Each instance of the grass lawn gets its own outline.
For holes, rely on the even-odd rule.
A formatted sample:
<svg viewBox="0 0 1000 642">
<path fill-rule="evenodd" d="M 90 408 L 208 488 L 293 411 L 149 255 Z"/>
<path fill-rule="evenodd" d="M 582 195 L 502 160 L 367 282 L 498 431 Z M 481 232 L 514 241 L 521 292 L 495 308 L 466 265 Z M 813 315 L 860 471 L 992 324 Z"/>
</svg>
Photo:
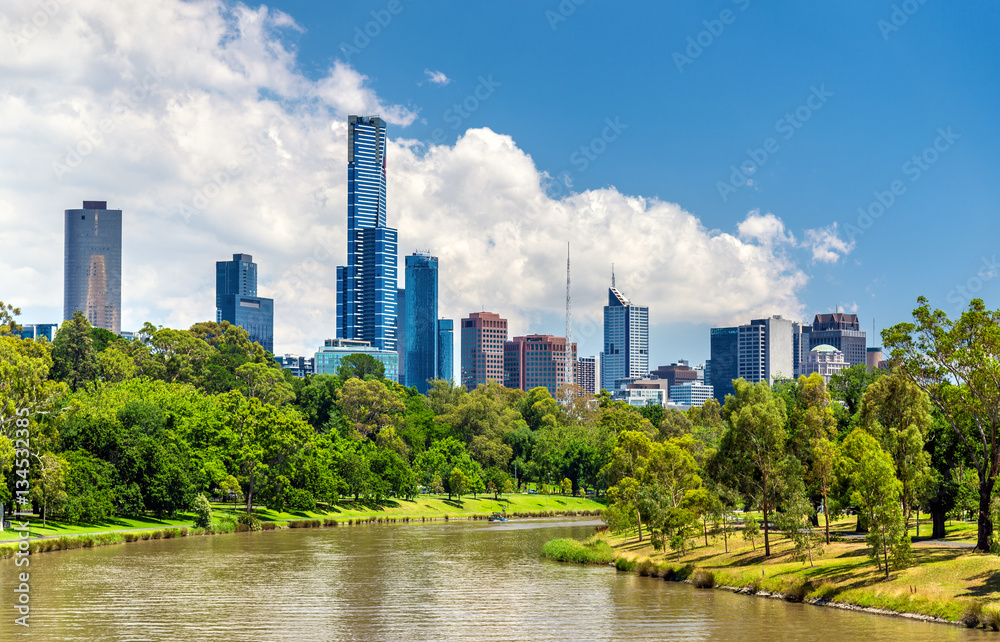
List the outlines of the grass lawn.
<svg viewBox="0 0 1000 642">
<path fill-rule="evenodd" d="M 690 541 L 696 545 L 680 558 L 673 551 L 655 552 L 646 536 L 640 544 L 635 530 L 622 536 L 604 535 L 620 557 L 636 561 L 647 559 L 656 564 L 668 563 L 676 567 L 688 564 L 714 572 L 717 585 L 741 587 L 756 584 L 760 590 L 785 593 L 791 587 L 808 582 L 807 597 L 818 597 L 863 606 L 930 615 L 955 621 L 968 603 L 977 600 L 985 604 L 1000 603 L 1000 557 L 972 553 L 969 549 L 937 545 L 932 542 L 921 542 L 913 548 L 914 564 L 907 569 L 891 572 L 888 582 L 867 553 L 867 548 L 862 540 L 846 540 L 822 547 L 822 553 L 814 552 L 813 565 L 792 559 L 793 548 L 789 540 L 780 534 L 771 533 L 771 558 L 764 559 L 762 537 L 756 541 L 756 551 L 738 530 L 729 540 L 729 553 L 725 552 L 722 536 L 709 535 L 709 545 L 705 546 L 702 536 Z M 946 533 L 949 541 L 975 541 L 975 523 L 952 522 Z M 853 533 L 854 519 L 846 519 L 830 525 L 832 533 Z M 930 535 L 930 521 L 920 529 L 923 535 Z"/>
<path fill-rule="evenodd" d="M 495 500 L 490 496 L 454 498 L 450 501 L 446 495 L 423 495 L 413 500 L 393 499 L 387 500 L 378 505 L 362 502 L 345 501 L 324 510 L 297 512 L 278 512 L 262 507 L 255 507 L 255 514 L 263 521 L 281 521 L 324 518 L 329 519 L 349 519 L 363 517 L 429 517 L 487 515 L 500 511 L 502 507 L 509 513 L 580 511 L 597 511 L 604 508 L 603 504 L 586 498 L 549 495 L 510 494 Z M 49 519 L 46 527 L 42 528 L 41 518 L 31 517 L 30 537 L 89 534 L 130 529 L 156 529 L 190 525 L 194 522 L 194 514 L 180 513 L 174 518 L 159 519 L 151 517 L 129 518 L 116 518 L 106 522 L 90 524 L 68 524 Z M 212 504 L 216 523 L 223 512 L 232 511 L 233 504 Z M 18 539 L 19 531 L 8 530 L 0 533 L 0 542 Z M 237 506 L 237 511 L 242 511 L 242 506 Z"/>
</svg>

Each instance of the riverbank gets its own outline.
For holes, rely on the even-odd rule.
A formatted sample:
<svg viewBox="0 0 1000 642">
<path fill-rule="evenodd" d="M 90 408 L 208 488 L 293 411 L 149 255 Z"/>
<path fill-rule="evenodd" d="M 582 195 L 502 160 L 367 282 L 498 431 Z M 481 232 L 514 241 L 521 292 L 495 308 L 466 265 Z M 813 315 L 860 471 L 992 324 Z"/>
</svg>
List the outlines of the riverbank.
<svg viewBox="0 0 1000 642">
<path fill-rule="evenodd" d="M 760 540 L 754 545 L 743 540 L 741 533 L 729 537 L 729 553 L 721 537 L 689 550 L 679 560 L 676 553 L 655 551 L 646 537 L 639 543 L 636 531 L 622 536 L 600 534 L 594 537 L 606 542 L 614 549 L 615 566 L 620 570 L 668 580 L 680 580 L 741 593 L 874 613 L 956 624 L 971 608 L 1000 606 L 1000 557 L 973 553 L 950 542 L 921 541 L 913 547 L 914 564 L 906 569 L 891 572 L 888 581 L 869 557 L 863 541 L 844 539 L 823 547 L 823 551 L 814 551 L 813 563 L 796 561 L 790 540 L 772 532 L 771 556 L 765 560 Z"/>
<path fill-rule="evenodd" d="M 512 519 L 527 518 L 599 515 L 604 505 L 587 498 L 538 495 L 508 495 L 496 501 L 492 497 L 464 498 L 460 502 L 442 497 L 423 496 L 413 500 L 395 500 L 382 504 L 380 511 L 370 505 L 347 508 L 342 505 L 329 510 L 285 513 L 255 508 L 254 515 L 260 521 L 260 531 L 293 528 L 316 528 L 361 525 L 361 524 L 485 519 L 502 508 Z M 99 524 L 77 525 L 52 522 L 48 528 L 34 528 L 37 518 L 32 518 L 31 536 L 25 540 L 31 553 L 37 553 L 122 544 L 138 541 L 230 533 L 251 530 L 244 525 L 234 523 L 225 510 L 216 504 L 211 528 L 194 528 L 193 516 L 179 515 L 179 519 L 159 520 L 148 518 L 115 520 Z M 12 557 L 20 545 L 19 532 L 10 530 L 0 533 L 0 560 Z"/>
</svg>

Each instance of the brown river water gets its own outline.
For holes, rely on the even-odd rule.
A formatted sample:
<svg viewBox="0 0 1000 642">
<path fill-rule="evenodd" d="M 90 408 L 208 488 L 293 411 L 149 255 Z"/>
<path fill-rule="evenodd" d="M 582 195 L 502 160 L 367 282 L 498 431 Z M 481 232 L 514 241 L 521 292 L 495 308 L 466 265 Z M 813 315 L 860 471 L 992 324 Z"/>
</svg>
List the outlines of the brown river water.
<svg viewBox="0 0 1000 642">
<path fill-rule="evenodd" d="M 939 625 L 739 595 L 617 572 L 613 567 L 566 565 L 541 559 L 542 543 L 555 537 L 588 537 L 594 530 L 594 520 L 527 520 L 498 524 L 464 521 L 286 530 L 152 541 L 31 556 L 29 629 L 13 625 L 17 569 L 10 560 L 0 562 L 0 640 L 478 640 L 842 640 L 1000 640 L 1000 635 Z"/>
</svg>

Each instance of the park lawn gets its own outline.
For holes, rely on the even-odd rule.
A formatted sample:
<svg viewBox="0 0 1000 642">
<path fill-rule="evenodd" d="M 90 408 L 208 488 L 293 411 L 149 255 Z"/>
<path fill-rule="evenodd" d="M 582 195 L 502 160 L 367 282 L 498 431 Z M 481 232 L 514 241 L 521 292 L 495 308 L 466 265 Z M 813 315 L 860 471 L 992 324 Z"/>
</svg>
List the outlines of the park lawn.
<svg viewBox="0 0 1000 642">
<path fill-rule="evenodd" d="M 400 499 L 389 499 L 377 504 L 363 502 L 343 501 L 326 509 L 320 508 L 314 511 L 291 511 L 279 512 L 264 508 L 255 508 L 255 514 L 263 521 L 283 521 L 303 519 L 346 519 L 371 517 L 382 518 L 411 517 L 457 517 L 490 515 L 503 509 L 508 513 L 525 513 L 579 511 L 601 511 L 605 504 L 587 498 L 557 495 L 507 494 L 495 500 L 492 495 L 465 496 L 459 501 L 457 497 L 449 500 L 447 495 L 420 495 L 412 500 Z M 213 510 L 232 510 L 232 504 L 213 504 Z"/>
<path fill-rule="evenodd" d="M 780 534 L 771 533 L 771 558 L 764 559 L 762 538 L 757 538 L 756 549 L 743 539 L 740 531 L 729 537 L 729 553 L 725 552 L 722 538 L 710 534 L 708 547 L 702 537 L 696 538 L 697 545 L 680 558 L 673 551 L 655 552 L 646 537 L 639 543 L 636 530 L 621 536 L 604 535 L 620 557 L 635 561 L 648 559 L 655 564 L 667 563 L 676 568 L 689 564 L 714 572 L 716 585 L 742 587 L 757 583 L 759 590 L 784 593 L 791 587 L 808 582 L 807 597 L 904 612 L 917 613 L 956 620 L 971 601 L 1000 604 L 1000 557 L 972 553 L 969 549 L 941 546 L 925 543 L 913 548 L 914 564 L 907 569 L 891 572 L 888 582 L 869 556 L 864 541 L 846 540 L 824 545 L 822 553 L 814 552 L 813 565 L 792 558 L 793 548 L 789 539 Z M 961 535 L 968 531 L 965 523 L 955 523 L 961 526 L 954 532 Z"/>
<path fill-rule="evenodd" d="M 95 523 L 64 523 L 57 520 L 49 519 L 43 529 L 41 518 L 34 516 L 30 517 L 30 537 L 65 536 L 97 533 L 133 529 L 156 529 L 192 525 L 195 519 L 193 514 L 179 513 L 173 518 L 157 518 L 149 516 L 131 518 L 119 517 L 103 522 Z M 0 541 L 9 541 L 19 538 L 20 531 L 6 530 L 0 533 Z M 11 520 L 12 525 L 16 526 L 18 521 L 8 515 L 7 519 Z"/>
</svg>

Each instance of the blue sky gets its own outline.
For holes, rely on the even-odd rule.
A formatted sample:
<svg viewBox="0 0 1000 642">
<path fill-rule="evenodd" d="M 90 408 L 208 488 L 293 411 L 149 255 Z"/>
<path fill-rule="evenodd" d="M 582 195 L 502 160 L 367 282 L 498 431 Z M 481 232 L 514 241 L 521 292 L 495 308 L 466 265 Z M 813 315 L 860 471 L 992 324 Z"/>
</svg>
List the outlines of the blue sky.
<svg viewBox="0 0 1000 642">
<path fill-rule="evenodd" d="M 407 2 L 362 50 L 341 52 L 387 3 L 381 2 L 319 7 L 309 2 L 277 2 L 307 30 L 293 37 L 304 68 L 324 71 L 334 59 L 349 60 L 388 101 L 419 107 L 421 120 L 395 135 L 429 139 L 441 127 L 449 142 L 468 127 L 487 127 L 512 136 L 548 173 L 571 172 L 574 190 L 615 186 L 624 193 L 660 197 L 695 213 L 708 228 L 731 229 L 753 208 L 776 214 L 793 230 L 838 222 L 843 237 L 858 228 L 855 250 L 834 264 L 814 263 L 806 268 L 811 278 L 803 294 L 807 316 L 839 306 L 859 312 L 865 328 L 906 319 L 920 293 L 953 314 L 966 299 L 957 287 L 976 287 L 977 273 L 984 284 L 978 293 L 995 308 L 1000 282 L 988 268 L 997 253 L 995 203 L 988 193 L 1000 183 L 997 124 L 1000 6 L 995 3 L 895 2 L 647 2 L 628 5 L 590 0 L 583 2 L 513 3 L 468 4 L 458 11 L 453 3 Z M 722 199 L 718 185 L 770 137 L 779 143 L 753 177 L 754 187 L 740 187 Z M 583 172 L 570 155 L 602 132 L 609 117 L 628 126 Z M 700 327 L 674 330 L 700 340 L 685 351 L 686 341 L 660 338 L 669 354 L 653 352 L 657 362 L 685 356 L 701 361 L 707 354 L 707 336 Z M 482 77 L 501 83 L 456 129 L 444 121 L 445 112 L 474 92 Z M 776 132 L 775 123 L 804 104 L 815 87 L 832 95 L 798 128 Z M 906 189 L 878 219 L 859 221 L 858 208 L 866 208 L 899 179 Z M 958 135 L 926 170 L 904 164 L 934 145 L 940 128 Z M 423 81 L 425 69 L 443 72 L 451 81 L 445 87 Z M 655 319 L 659 302 L 647 302 Z"/>
<path fill-rule="evenodd" d="M 401 252 L 427 248 L 442 256 L 443 314 L 457 317 L 482 306 L 512 317 L 512 331 L 562 334 L 563 243 L 574 242 L 574 299 L 578 318 L 599 318 L 611 262 L 621 266 L 618 285 L 637 302 L 651 307 L 651 365 L 708 358 L 708 327 L 775 311 L 807 320 L 837 307 L 860 314 L 863 329 L 907 320 L 919 294 L 954 316 L 974 293 L 1000 308 L 1000 256 L 989 190 L 1000 183 L 997 124 L 1000 5 L 984 1 L 832 2 L 564 2 L 450 3 L 427 1 L 316 3 L 284 0 L 264 6 L 152 0 L 142 6 L 82 0 L 61 7 L 47 26 L 0 61 L 0 176 L 0 222 L 11 232 L 0 238 L 0 268 L 13 275 L 3 296 L 25 308 L 24 322 L 47 321 L 61 313 L 61 211 L 83 199 L 106 199 L 134 216 L 126 231 L 124 328 L 137 328 L 146 320 L 179 328 L 213 316 L 213 261 L 249 251 L 261 264 L 261 295 L 276 298 L 276 352 L 309 352 L 332 332 L 332 272 L 343 261 L 344 195 L 343 123 L 347 113 L 390 113 L 389 223 L 400 228 Z M 92 128 L 116 93 L 132 89 L 143 68 L 161 63 L 171 69 L 72 175 L 53 177 L 49 165 Z M 255 136 L 267 143 L 193 218 L 176 214 L 217 175 L 240 140 Z M 548 191 L 540 216 L 526 221 L 519 211 L 540 179 Z M 581 331 L 581 355 L 600 352 L 600 332 Z M 0 17 L 8 35 L 35 12 Z M 277 111 L 282 124 L 262 133 L 261 123 Z M 312 239 L 330 237 L 331 252 L 322 253 Z M 501 267 L 476 277 L 487 260 Z M 24 219 L 23 210 L 56 214 Z M 757 167 L 729 179 L 755 158 Z M 302 262 L 311 250 L 317 268 Z"/>
</svg>

